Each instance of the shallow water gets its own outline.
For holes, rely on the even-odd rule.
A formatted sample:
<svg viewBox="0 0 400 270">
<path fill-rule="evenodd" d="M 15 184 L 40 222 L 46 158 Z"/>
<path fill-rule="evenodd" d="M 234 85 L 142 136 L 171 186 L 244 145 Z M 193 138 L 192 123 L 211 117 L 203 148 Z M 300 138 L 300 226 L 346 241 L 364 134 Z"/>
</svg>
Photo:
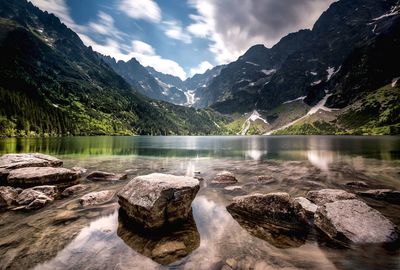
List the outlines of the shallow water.
<svg viewBox="0 0 400 270">
<path fill-rule="evenodd" d="M 347 189 L 343 184 L 348 181 L 361 180 L 366 182 L 373 188 L 386 187 L 400 189 L 400 137 L 356 137 L 298 136 L 293 137 L 82 137 L 35 139 L 0 139 L 0 153 L 29 152 L 39 152 L 54 155 L 64 160 L 65 167 L 80 166 L 91 170 L 100 170 L 116 172 L 128 172 L 130 178 L 147 173 L 158 172 L 193 176 L 197 171 L 205 179 L 193 204 L 193 220 L 185 226 L 161 235 L 144 235 L 132 228 L 118 211 L 117 199 L 98 207 L 82 208 L 77 201 L 86 192 L 108 189 L 119 189 L 130 180 L 113 183 L 81 181 L 90 185 L 90 190 L 74 197 L 55 201 L 42 209 L 28 212 L 10 211 L 0 213 L 0 269 L 221 269 L 227 260 L 234 258 L 239 269 L 400 269 L 399 250 L 369 245 L 343 249 L 330 245 L 313 230 L 301 239 L 270 231 L 266 233 L 247 226 L 244 222 L 234 219 L 227 211 L 225 207 L 234 195 L 259 192 L 286 191 L 293 195 L 303 195 L 309 190 L 329 187 Z M 239 192 L 207 185 L 213 176 L 223 170 L 234 171 L 243 190 Z M 400 206 L 367 199 L 368 204 L 382 212 L 398 226 L 400 225 Z M 162 259 L 158 252 L 166 246 L 177 246 L 177 254 Z M 257 176 L 265 176 L 271 180 L 265 183 L 257 183 Z"/>
</svg>

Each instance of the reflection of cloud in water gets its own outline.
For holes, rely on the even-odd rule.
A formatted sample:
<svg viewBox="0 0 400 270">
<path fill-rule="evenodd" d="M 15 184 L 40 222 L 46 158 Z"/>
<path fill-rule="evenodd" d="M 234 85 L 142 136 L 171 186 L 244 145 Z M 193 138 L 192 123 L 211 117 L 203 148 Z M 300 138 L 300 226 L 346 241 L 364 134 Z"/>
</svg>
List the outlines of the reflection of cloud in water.
<svg viewBox="0 0 400 270">
<path fill-rule="evenodd" d="M 330 151 L 308 150 L 310 151 L 307 151 L 307 156 L 310 163 L 312 164 L 316 167 L 324 171 L 328 171 L 329 169 L 329 165 L 332 164 L 335 160 L 335 156 L 334 152 Z"/>
<path fill-rule="evenodd" d="M 267 154 L 267 151 L 256 150 L 252 149 L 254 150 L 247 150 L 245 153 L 245 158 L 248 159 L 257 160 L 261 160 L 262 157 Z"/>
<path fill-rule="evenodd" d="M 44 263 L 37 265 L 34 269 L 38 270 L 69 269 L 83 269 L 89 266 L 92 269 L 114 269 L 118 264 L 118 269 L 156 269 L 158 265 L 150 260 L 143 257 L 135 252 L 131 252 L 116 235 L 118 220 L 118 212 L 116 211 L 108 216 L 104 216 L 93 222 L 88 226 L 82 229 L 75 239 L 70 243 L 52 259 Z M 115 262 L 117 258 L 120 262 Z"/>
</svg>

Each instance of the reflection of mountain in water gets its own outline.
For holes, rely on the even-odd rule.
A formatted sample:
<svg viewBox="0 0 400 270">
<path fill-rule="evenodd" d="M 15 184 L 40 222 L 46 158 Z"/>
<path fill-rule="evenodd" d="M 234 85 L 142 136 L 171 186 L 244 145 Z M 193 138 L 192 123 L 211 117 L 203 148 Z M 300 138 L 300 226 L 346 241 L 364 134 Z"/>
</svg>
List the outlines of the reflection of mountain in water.
<svg viewBox="0 0 400 270">
<path fill-rule="evenodd" d="M 200 243 L 200 236 L 193 218 L 192 213 L 185 223 L 165 228 L 161 231 L 145 231 L 140 229 L 140 225 L 136 224 L 130 220 L 121 209 L 119 212 L 117 235 L 130 247 L 141 254 L 152 259 L 156 262 L 164 265 L 173 263 L 186 256 L 199 247 Z"/>
<path fill-rule="evenodd" d="M 278 248 L 286 248 L 299 247 L 305 244 L 306 232 L 302 232 L 291 230 L 271 224 L 264 222 L 254 222 L 250 220 L 245 218 L 238 214 L 228 209 L 228 211 L 232 216 L 239 224 L 243 228 L 249 233 L 254 236 L 261 239 L 266 241 L 270 244 Z"/>
</svg>

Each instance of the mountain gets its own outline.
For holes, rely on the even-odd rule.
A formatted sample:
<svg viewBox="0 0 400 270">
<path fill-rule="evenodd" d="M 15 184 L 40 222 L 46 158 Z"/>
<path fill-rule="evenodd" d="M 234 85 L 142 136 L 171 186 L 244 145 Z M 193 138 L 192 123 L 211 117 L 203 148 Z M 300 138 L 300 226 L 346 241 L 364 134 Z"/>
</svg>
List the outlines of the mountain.
<svg viewBox="0 0 400 270">
<path fill-rule="evenodd" d="M 270 49 L 260 45 L 250 48 L 245 54 L 222 70 L 219 76 L 215 77 L 204 91 L 206 95 L 202 105 L 209 106 L 222 113 L 239 115 L 231 125 L 232 132 L 241 133 L 245 124 L 256 112 L 262 120 L 253 121 L 256 133 L 261 134 L 279 129 L 279 133 L 284 133 L 285 127 L 305 122 L 309 119 L 334 126 L 337 133 L 359 133 L 358 127 L 340 124 L 341 115 L 361 98 L 375 97 L 374 92 L 387 93 L 388 102 L 381 103 L 379 109 L 372 110 L 371 114 L 379 118 L 381 113 L 396 110 L 391 101 L 399 99 L 397 92 L 387 90 L 391 83 L 400 77 L 400 71 L 395 68 L 399 60 L 398 25 L 400 14 L 400 2 L 396 0 L 375 1 L 371 0 L 342 0 L 332 4 L 328 10 L 322 14 L 311 30 L 306 30 L 291 34 L 283 39 Z M 329 115 L 325 119 L 317 117 L 319 115 Z M 378 133 L 389 133 L 381 129 Z M 398 129 L 393 127 L 389 134 Z M 357 106 L 358 110 L 367 111 Z M 396 125 L 396 123 L 386 123 L 390 125 Z"/>
<path fill-rule="evenodd" d="M 214 77 L 216 77 L 224 66 L 217 66 L 208 70 L 202 74 L 195 74 L 194 76 L 183 81 L 178 77 L 169 74 L 165 74 L 157 71 L 151 67 L 143 67 L 137 60 L 133 58 L 127 62 L 121 61 L 117 61 L 112 57 L 99 54 L 100 59 L 107 63 L 112 69 L 122 77 L 141 94 L 153 99 L 165 101 L 179 105 L 184 105 L 190 107 L 206 107 L 201 105 L 201 101 L 203 100 L 203 95 L 202 91 Z"/>
<path fill-rule="evenodd" d="M 0 12 L 0 132 L 2 136 L 29 135 L 69 135 L 134 134 L 218 134 L 224 132 L 222 127 L 227 119 L 211 110 L 199 110 L 174 105 L 160 101 L 155 101 L 143 96 L 120 76 L 91 49 L 85 46 L 76 33 L 68 28 L 55 16 L 42 11 L 25 0 L 2 0 Z M 138 77 L 147 79 L 151 84 L 151 78 L 147 78 L 144 70 L 139 68 Z M 130 68 L 134 68 L 136 63 L 132 59 Z"/>
</svg>

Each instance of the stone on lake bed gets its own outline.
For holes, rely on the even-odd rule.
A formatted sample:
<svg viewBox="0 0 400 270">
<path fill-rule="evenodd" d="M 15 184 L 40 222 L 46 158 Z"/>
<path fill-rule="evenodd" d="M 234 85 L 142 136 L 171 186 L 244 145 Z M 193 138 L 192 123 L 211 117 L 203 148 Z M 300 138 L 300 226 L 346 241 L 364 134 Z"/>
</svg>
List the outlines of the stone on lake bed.
<svg viewBox="0 0 400 270">
<path fill-rule="evenodd" d="M 85 177 L 89 180 L 94 181 L 116 181 L 123 180 L 127 179 L 127 174 L 118 174 L 100 171 L 94 171 Z"/>
<path fill-rule="evenodd" d="M 319 206 L 324 204 L 333 202 L 341 200 L 345 200 L 356 199 L 356 195 L 352 193 L 347 192 L 343 190 L 337 189 L 320 189 L 322 190 L 317 190 L 309 191 L 307 194 L 307 199 Z"/>
<path fill-rule="evenodd" d="M 42 186 L 38 186 L 32 187 L 33 190 L 38 191 L 43 193 L 47 196 L 51 197 L 52 198 L 56 197 L 58 192 L 58 188 L 56 186 L 52 185 L 44 185 Z"/>
<path fill-rule="evenodd" d="M 228 171 L 223 171 L 219 173 L 214 177 L 214 178 L 211 183 L 214 184 L 233 184 L 238 182 L 238 181 L 233 173 Z"/>
<path fill-rule="evenodd" d="M 323 205 L 324 206 L 319 207 L 315 215 L 315 225 L 330 238 L 338 243 L 346 245 L 352 243 L 356 244 L 377 243 L 388 243 L 395 242 L 398 238 L 398 234 L 394 224 L 380 213 L 363 202 L 358 200 L 353 199 L 351 200 L 341 200 Z"/>
<path fill-rule="evenodd" d="M 79 174 L 76 172 L 65 168 L 45 167 L 30 167 L 28 168 L 23 168 L 12 170 L 9 174 L 7 178 L 7 183 L 12 186 L 34 186 L 46 184 L 58 184 L 65 185 L 74 183 L 79 177 Z"/>
<path fill-rule="evenodd" d="M 389 189 L 373 189 L 375 190 L 370 190 L 359 192 L 356 193 L 360 195 L 362 196 L 384 201 L 396 204 L 400 204 L 400 191 Z"/>
<path fill-rule="evenodd" d="M 139 176 L 133 179 L 118 193 L 119 201 L 121 207 L 129 217 L 147 229 L 156 229 L 175 222 L 185 220 L 191 211 L 191 204 L 197 193 L 200 187 L 198 180 L 191 177 L 170 175 L 166 174 L 154 173 L 149 175 Z"/>
<path fill-rule="evenodd" d="M 63 190 L 65 191 L 62 192 L 62 196 L 67 197 L 75 194 L 85 190 L 89 188 L 89 186 L 88 185 L 80 184 L 76 184 L 78 185 L 71 186 Z"/>
<path fill-rule="evenodd" d="M 228 211 L 237 214 L 246 218 L 251 219 L 255 222 L 261 223 L 263 222 L 275 225 L 283 228 L 304 230 L 306 222 L 305 214 L 304 210 L 295 203 L 288 193 L 280 192 L 275 192 L 277 193 L 261 194 L 257 193 L 249 195 L 235 197 L 230 205 L 227 206 Z"/>
<path fill-rule="evenodd" d="M 350 181 L 345 183 L 345 186 L 357 188 L 367 188 L 369 186 L 366 182 L 362 181 Z"/>
<path fill-rule="evenodd" d="M 35 209 L 43 207 L 46 203 L 53 201 L 53 198 L 50 197 L 44 194 L 45 193 L 29 188 L 31 189 L 26 189 L 21 192 L 18 196 L 16 200 L 16 202 L 20 205 L 25 206 L 25 209 Z"/>
<path fill-rule="evenodd" d="M 111 190 L 102 190 L 104 191 L 92 192 L 87 194 L 81 197 L 79 201 L 82 206 L 88 206 L 99 205 L 110 201 L 114 196 L 115 195 L 115 191 Z"/>
</svg>

